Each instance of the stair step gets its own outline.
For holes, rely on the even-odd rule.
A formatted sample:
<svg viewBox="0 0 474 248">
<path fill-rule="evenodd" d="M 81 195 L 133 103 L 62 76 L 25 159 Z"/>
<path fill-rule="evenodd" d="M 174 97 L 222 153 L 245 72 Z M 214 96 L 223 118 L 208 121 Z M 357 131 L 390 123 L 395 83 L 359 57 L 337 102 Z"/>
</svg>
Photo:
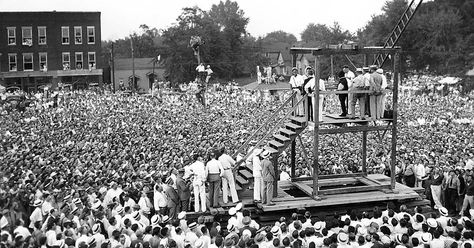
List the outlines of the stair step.
<svg viewBox="0 0 474 248">
<path fill-rule="evenodd" d="M 269 141 L 268 144 L 269 146 L 274 148 L 277 149 L 284 147 L 284 144 L 281 143 L 277 141 L 273 140 Z"/>
<path fill-rule="evenodd" d="M 279 151 L 271 147 L 267 146 L 265 146 L 264 149 L 265 150 L 269 151 L 271 155 L 272 154 L 277 154 L 278 152 Z"/>
<path fill-rule="evenodd" d="M 242 186 L 241 188 L 238 184 L 235 185 L 236 191 L 241 191 L 242 190 Z"/>
<path fill-rule="evenodd" d="M 243 166 L 243 170 L 245 170 L 245 168 L 250 171 L 253 171 L 253 167 L 252 163 L 248 163 L 250 164 L 246 164 Z"/>
<path fill-rule="evenodd" d="M 295 131 L 302 128 L 302 126 L 292 123 L 285 123 L 286 128 L 291 130 L 294 131 Z"/>
<path fill-rule="evenodd" d="M 285 142 L 289 142 L 291 139 L 285 136 L 278 134 L 274 134 L 273 136 L 275 140 L 276 140 L 282 143 Z"/>
<path fill-rule="evenodd" d="M 294 116 L 289 119 L 293 122 L 292 123 L 302 126 L 307 122 L 307 119 L 304 117 L 298 117 Z"/>
<path fill-rule="evenodd" d="M 238 185 L 244 186 L 244 185 L 248 184 L 248 180 L 247 180 L 239 175 L 236 176 L 236 181 Z"/>
<path fill-rule="evenodd" d="M 279 133 L 289 138 L 292 136 L 296 135 L 296 132 L 293 131 L 285 128 L 281 128 L 280 130 L 279 128 Z"/>
<path fill-rule="evenodd" d="M 252 178 L 253 178 L 253 177 L 252 173 L 247 170 L 240 170 L 238 174 L 244 178 L 248 180 Z"/>
</svg>

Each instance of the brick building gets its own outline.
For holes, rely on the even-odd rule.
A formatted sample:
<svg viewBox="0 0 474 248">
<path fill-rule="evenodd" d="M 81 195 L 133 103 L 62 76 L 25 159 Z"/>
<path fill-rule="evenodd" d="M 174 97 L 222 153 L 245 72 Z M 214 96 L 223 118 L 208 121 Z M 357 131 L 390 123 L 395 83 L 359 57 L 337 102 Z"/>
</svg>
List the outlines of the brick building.
<svg viewBox="0 0 474 248">
<path fill-rule="evenodd" d="M 34 91 L 44 84 L 54 87 L 61 83 L 72 84 L 78 88 L 86 87 L 90 83 L 102 83 L 102 62 L 99 58 L 101 54 L 101 31 L 100 12 L 54 12 L 0 12 L 0 83 L 7 87 L 16 86 L 26 91 Z"/>
</svg>

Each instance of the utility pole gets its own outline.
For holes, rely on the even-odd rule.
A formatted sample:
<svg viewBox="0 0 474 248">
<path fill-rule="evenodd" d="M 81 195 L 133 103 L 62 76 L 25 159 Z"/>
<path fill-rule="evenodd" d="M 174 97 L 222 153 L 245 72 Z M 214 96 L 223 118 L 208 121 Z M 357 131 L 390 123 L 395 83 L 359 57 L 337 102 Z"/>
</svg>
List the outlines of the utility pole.
<svg viewBox="0 0 474 248">
<path fill-rule="evenodd" d="M 115 78 L 115 72 L 114 55 L 114 42 L 112 42 L 111 49 L 111 55 L 112 71 L 112 78 L 113 90 L 114 95 L 116 91 Z"/>
<path fill-rule="evenodd" d="M 132 80 L 132 84 L 133 90 L 131 91 L 135 92 L 137 87 L 136 86 L 135 75 L 135 71 L 134 56 L 133 39 L 132 35 L 130 35 L 131 52 L 132 60 L 132 75 L 133 73 Z"/>
</svg>

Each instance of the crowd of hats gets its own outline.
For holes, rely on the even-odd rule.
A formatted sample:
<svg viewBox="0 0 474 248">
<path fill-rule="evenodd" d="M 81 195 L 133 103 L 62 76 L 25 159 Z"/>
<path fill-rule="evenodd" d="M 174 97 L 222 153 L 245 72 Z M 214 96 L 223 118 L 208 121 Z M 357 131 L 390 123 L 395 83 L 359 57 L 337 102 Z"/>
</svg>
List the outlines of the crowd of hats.
<svg viewBox="0 0 474 248">
<path fill-rule="evenodd" d="M 241 145 L 252 131 L 259 127 L 269 113 L 279 106 L 279 102 L 255 101 L 251 93 L 237 91 L 231 94 L 224 92 L 209 94 L 210 108 L 204 109 L 190 95 L 174 96 L 164 96 L 161 100 L 139 96 L 127 97 L 86 93 L 62 102 L 58 108 L 49 109 L 35 108 L 22 113 L 14 112 L 3 116 L 0 125 L 0 140 L 2 147 L 0 154 L 0 209 L 11 209 L 14 204 L 20 213 L 28 213 L 36 206 L 42 205 L 42 200 L 49 196 L 53 202 L 71 201 L 73 205 L 82 205 L 91 210 L 99 208 L 101 204 L 95 201 L 91 202 L 87 195 L 95 194 L 99 200 L 113 184 L 117 183 L 123 190 L 136 197 L 142 193 L 150 193 L 153 185 L 160 178 L 167 177 L 172 171 L 190 163 L 193 153 L 204 153 L 215 147 L 227 147 L 230 154 Z M 464 168 L 473 157 L 474 129 L 472 125 L 465 125 L 449 122 L 453 118 L 473 115 L 474 103 L 466 97 L 451 94 L 446 96 L 419 96 L 415 98 L 401 97 L 399 101 L 399 140 L 401 145 L 398 152 L 400 164 L 419 161 L 426 164 Z M 340 172 L 330 167 L 338 165 L 341 171 L 357 170 L 360 159 L 351 155 L 352 147 L 360 147 L 359 140 L 345 134 L 340 136 L 326 134 L 321 141 L 323 152 L 320 163 L 322 173 Z M 389 162 L 389 143 L 377 147 L 369 147 L 369 154 L 376 154 L 369 160 L 369 171 L 375 172 L 376 167 Z M 414 128 L 404 123 L 420 117 L 434 121 L 432 125 Z M 298 175 L 308 173 L 301 153 L 298 158 Z M 338 108 L 336 99 L 327 98 L 327 111 Z M 303 136 L 304 144 L 308 146 L 312 144 L 308 130 Z M 83 211 L 78 208 L 72 208 L 68 212 L 73 215 Z M 337 148 L 338 140 L 344 140 L 343 149 Z M 280 162 L 288 164 L 288 157 L 282 156 Z M 116 212 L 124 211 L 117 207 Z"/>
</svg>

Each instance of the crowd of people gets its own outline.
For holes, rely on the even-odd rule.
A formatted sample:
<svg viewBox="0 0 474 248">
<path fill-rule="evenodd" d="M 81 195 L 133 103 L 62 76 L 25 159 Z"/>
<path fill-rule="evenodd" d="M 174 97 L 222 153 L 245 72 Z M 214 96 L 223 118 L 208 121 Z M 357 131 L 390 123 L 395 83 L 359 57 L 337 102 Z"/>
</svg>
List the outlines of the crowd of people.
<svg viewBox="0 0 474 248">
<path fill-rule="evenodd" d="M 64 95 L 53 104 L 33 103 L 24 111 L 2 112 L 0 127 L 1 150 L 0 155 L 0 171 L 1 247 L 32 247 L 199 247 L 310 247 L 394 245 L 416 246 L 426 244 L 452 241 L 459 245 L 472 241 L 472 223 L 465 218 L 448 220 L 446 215 L 467 210 L 460 201 L 472 208 L 473 196 L 469 190 L 474 149 L 473 123 L 456 121 L 463 119 L 472 119 L 474 103 L 470 97 L 457 94 L 441 95 L 422 95 L 415 98 L 401 96 L 399 100 L 399 148 L 396 174 L 399 181 L 411 186 L 413 182 L 426 188 L 428 196 L 443 217 L 423 219 L 417 215 L 406 214 L 406 208 L 396 215 L 392 210 L 383 211 L 376 209 L 373 214 L 350 212 L 348 216 L 325 220 L 306 215 L 280 221 L 273 226 L 261 228 L 239 202 L 232 173 L 228 173 L 236 164 L 235 152 L 280 104 L 281 99 L 263 98 L 255 92 L 232 89 L 206 93 L 207 107 L 203 107 L 192 94 L 165 94 L 157 97 L 79 92 Z M 322 174 L 360 172 L 361 156 L 355 155 L 361 141 L 348 134 L 322 136 L 321 169 Z M 226 227 L 218 223 L 186 223 L 186 211 L 205 212 L 228 200 L 236 204 L 229 212 L 233 216 Z M 369 148 L 368 169 L 370 173 L 389 173 L 389 142 L 378 142 Z M 302 153 L 298 153 L 296 176 L 309 176 L 311 169 Z M 337 113 L 340 109 L 338 96 L 325 98 L 324 109 L 325 113 Z M 283 152 L 278 159 L 281 179 L 288 179 L 289 156 Z M 458 173 L 465 183 L 453 199 L 451 169 Z M 304 147 L 311 162 L 311 132 L 307 129 L 302 135 Z M 269 205 L 272 199 L 261 198 Z M 368 139 L 376 139 L 375 134 L 371 134 Z M 262 161 L 268 155 L 261 154 Z"/>
</svg>

